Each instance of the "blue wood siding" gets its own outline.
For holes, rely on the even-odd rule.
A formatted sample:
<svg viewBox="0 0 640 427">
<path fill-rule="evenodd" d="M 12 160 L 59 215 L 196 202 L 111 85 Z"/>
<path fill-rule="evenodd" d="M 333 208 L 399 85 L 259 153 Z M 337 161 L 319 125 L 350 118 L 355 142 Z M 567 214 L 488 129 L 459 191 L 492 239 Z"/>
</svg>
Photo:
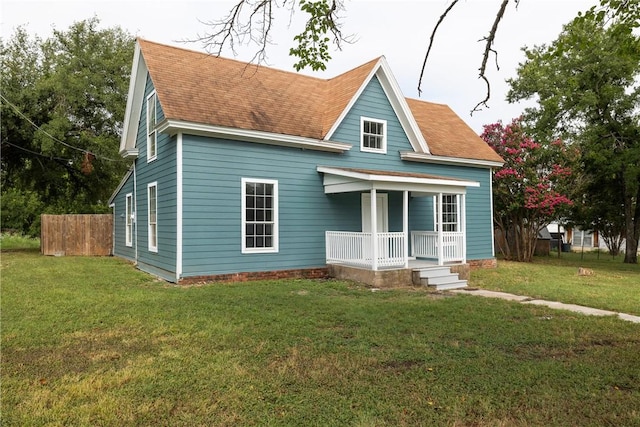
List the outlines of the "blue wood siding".
<svg viewBox="0 0 640 427">
<path fill-rule="evenodd" d="M 316 172 L 316 165 L 333 159 L 336 155 L 265 145 L 222 140 L 213 140 L 185 135 L 183 142 L 183 275 L 187 276 L 235 272 L 291 269 L 324 266 L 325 261 L 324 231 L 329 230 L 360 231 L 360 194 L 342 194 L 328 197 L 324 194 L 321 174 Z M 241 178 L 272 179 L 279 181 L 279 253 L 241 254 Z"/>
<path fill-rule="evenodd" d="M 184 135 L 182 147 L 183 236 L 182 277 L 261 271 L 318 267 L 325 265 L 325 230 L 361 231 L 361 197 L 359 193 L 324 194 L 322 174 L 316 171 L 317 165 L 425 173 L 480 182 L 480 187 L 467 189 L 467 256 L 469 260 L 491 258 L 490 170 L 486 168 L 429 164 L 402 161 L 398 153 L 412 148 L 378 80 L 374 77 L 333 135 L 332 140 L 353 144 L 351 151 L 339 154 L 188 135 Z M 177 138 L 159 134 L 157 160 L 147 164 L 146 151 L 146 102 L 144 102 L 139 122 L 137 145 L 139 155 L 136 161 L 137 180 L 136 197 L 138 259 L 140 268 L 170 280 L 175 278 L 177 237 Z M 279 249 L 277 253 L 260 253 L 241 254 L 241 178 L 271 179 L 279 182 Z M 360 116 L 387 120 L 387 154 L 360 152 Z M 431 197 L 412 197 L 409 202 L 409 230 L 433 230 L 433 206 Z M 157 182 L 158 208 L 158 253 L 148 251 L 148 233 L 147 184 Z M 402 192 L 389 192 L 389 225 L 391 231 L 402 231 Z M 124 210 L 124 195 L 134 187 L 132 182 L 126 184 L 114 200 L 117 212 Z M 120 227 L 116 213 L 116 231 L 122 228 L 122 246 L 124 246 L 124 225 Z M 153 90 L 152 82 L 148 79 L 145 97 Z M 158 122 L 163 120 L 159 98 Z M 126 250 L 118 249 L 120 255 L 131 256 Z"/>
<path fill-rule="evenodd" d="M 361 202 L 359 193 L 325 195 L 322 183 L 322 175 L 316 172 L 316 165 L 355 166 L 346 156 L 232 141 L 185 136 L 183 143 L 184 172 L 183 179 L 183 276 L 317 267 L 325 264 L 325 234 L 326 230 L 361 231 Z M 242 177 L 279 180 L 279 252 L 266 254 L 241 254 L 241 181 Z M 468 243 L 469 259 L 492 258 L 491 249 L 489 204 L 481 201 L 481 192 L 476 195 L 473 187 L 467 194 L 467 206 L 473 209 L 467 216 L 470 240 L 482 236 L 480 241 Z M 410 200 L 411 229 L 433 229 L 433 209 L 430 197 L 419 197 Z M 390 230 L 402 231 L 402 193 L 392 191 L 389 196 L 390 214 Z M 461 176 L 456 168 L 404 163 L 402 170 L 433 173 L 451 176 Z M 464 178 L 482 181 L 483 175 L 489 176 L 488 170 L 477 168 L 467 172 Z M 486 216 L 485 225 L 470 222 L 480 220 Z"/>
<path fill-rule="evenodd" d="M 147 76 L 144 98 L 142 109 L 138 122 L 138 130 L 136 144 L 139 154 L 135 161 L 136 169 L 136 182 L 135 201 L 137 237 L 134 241 L 138 246 L 138 264 L 141 269 L 169 280 L 175 279 L 176 261 L 177 190 L 176 185 L 176 138 L 160 133 L 157 138 L 157 159 L 151 162 L 147 163 L 146 102 L 147 96 L 154 90 L 152 80 Z M 157 182 L 157 230 L 158 236 L 157 253 L 148 250 L 148 183 Z M 134 183 L 130 183 L 125 192 L 125 186 L 115 198 L 116 210 L 124 208 L 124 200 L 125 194 L 132 191 Z M 161 122 L 164 118 L 160 99 L 158 99 L 157 109 L 158 115 L 157 122 Z M 120 226 L 116 217 L 116 244 L 119 248 L 118 239 L 121 239 L 124 247 L 124 233 L 118 238 Z M 119 250 L 124 257 L 131 258 L 135 257 L 135 251 Z"/>
<path fill-rule="evenodd" d="M 350 167 L 365 167 L 383 170 L 403 170 L 403 162 L 399 156 L 398 152 L 412 150 L 412 147 L 378 79 L 374 76 L 359 98 L 345 117 L 332 136 L 331 140 L 348 143 L 353 145 L 352 149 L 343 155 L 349 159 L 352 163 Z M 361 117 L 383 120 L 387 121 L 387 150 L 386 154 L 366 152 L 360 152 L 360 127 Z"/>
<path fill-rule="evenodd" d="M 131 174 L 120 189 L 113 201 L 114 205 L 114 255 L 122 257 L 131 260 L 135 260 L 135 222 L 133 225 L 133 234 L 134 238 L 131 247 L 126 246 L 126 195 L 130 193 L 133 195 L 134 191 L 133 178 L 133 174 Z"/>
</svg>

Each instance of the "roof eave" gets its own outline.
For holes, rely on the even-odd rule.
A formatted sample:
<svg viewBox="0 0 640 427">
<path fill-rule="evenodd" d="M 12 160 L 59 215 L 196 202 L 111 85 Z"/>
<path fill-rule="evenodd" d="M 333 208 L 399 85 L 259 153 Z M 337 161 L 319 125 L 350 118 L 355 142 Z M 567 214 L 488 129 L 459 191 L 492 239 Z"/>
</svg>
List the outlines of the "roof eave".
<svg viewBox="0 0 640 427">
<path fill-rule="evenodd" d="M 120 145 L 120 153 L 127 152 L 135 149 L 138 127 L 138 120 L 141 114 L 147 75 L 148 70 L 141 51 L 140 43 L 136 42 L 131 72 L 126 108 L 124 117 L 123 130 Z"/>
<path fill-rule="evenodd" d="M 123 158 L 128 159 L 136 159 L 138 156 L 139 152 L 138 148 L 133 148 L 129 149 L 125 149 L 120 151 L 119 153 Z"/>
<path fill-rule="evenodd" d="M 382 57 L 378 68 L 376 74 L 404 130 L 415 152 L 430 153 L 430 150 L 417 122 L 412 113 L 397 81 L 394 76 L 388 63 L 384 57 Z"/>
<path fill-rule="evenodd" d="M 350 191 L 355 188 L 352 183 L 359 181 L 362 182 L 374 183 L 374 187 L 376 187 L 375 183 L 383 184 L 382 188 L 386 185 L 399 185 L 398 189 L 409 186 L 434 186 L 456 188 L 479 187 L 480 183 L 476 181 L 465 180 L 442 177 L 421 177 L 409 176 L 385 175 L 382 170 L 380 174 L 372 173 L 367 173 L 326 166 L 317 166 L 316 170 L 321 173 L 341 178 L 339 180 L 330 184 L 325 178 L 325 192 L 329 193 Z M 419 188 L 414 187 L 414 191 L 418 191 Z M 336 189 L 327 189 L 332 186 Z"/>
<path fill-rule="evenodd" d="M 213 137 L 257 143 L 309 150 L 339 153 L 344 153 L 352 148 L 351 144 L 330 141 L 291 135 L 219 126 L 177 120 L 167 119 L 159 124 L 158 131 L 173 135 L 180 133 L 202 136 Z"/>
<path fill-rule="evenodd" d="M 476 159 L 460 158 L 444 156 L 439 156 L 431 154 L 411 152 L 412 151 L 402 151 L 400 154 L 402 160 L 435 164 L 459 165 L 489 168 L 498 168 L 503 166 L 504 162 L 481 159 Z"/>
</svg>

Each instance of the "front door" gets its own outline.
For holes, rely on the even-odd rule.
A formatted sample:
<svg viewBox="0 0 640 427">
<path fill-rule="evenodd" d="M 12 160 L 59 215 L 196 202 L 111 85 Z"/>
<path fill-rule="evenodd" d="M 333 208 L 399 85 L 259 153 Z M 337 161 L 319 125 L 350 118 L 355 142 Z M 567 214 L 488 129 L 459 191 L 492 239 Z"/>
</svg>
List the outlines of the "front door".
<svg viewBox="0 0 640 427">
<path fill-rule="evenodd" d="M 376 195 L 377 233 L 388 232 L 388 194 L 384 193 L 380 193 Z M 372 232 L 371 225 L 371 193 L 362 193 L 362 232 L 368 233 Z"/>
</svg>

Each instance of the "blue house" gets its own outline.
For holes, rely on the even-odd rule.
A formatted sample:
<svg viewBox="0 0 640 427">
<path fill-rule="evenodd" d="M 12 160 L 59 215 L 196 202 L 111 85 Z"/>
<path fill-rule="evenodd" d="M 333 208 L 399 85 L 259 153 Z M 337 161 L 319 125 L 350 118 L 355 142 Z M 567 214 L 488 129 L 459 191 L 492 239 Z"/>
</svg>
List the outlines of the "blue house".
<svg viewBox="0 0 640 427">
<path fill-rule="evenodd" d="M 231 60 L 138 39 L 136 46 L 120 151 L 133 164 L 109 200 L 114 213 L 114 254 L 135 262 L 140 269 L 175 283 L 208 280 L 243 280 L 268 277 L 315 277 L 329 275 L 352 278 L 376 285 L 417 279 L 414 270 L 434 267 L 461 272 L 468 266 L 494 264 L 491 170 L 502 165 L 502 159 L 447 106 L 404 98 L 383 56 L 336 77 L 321 79 Z"/>
</svg>

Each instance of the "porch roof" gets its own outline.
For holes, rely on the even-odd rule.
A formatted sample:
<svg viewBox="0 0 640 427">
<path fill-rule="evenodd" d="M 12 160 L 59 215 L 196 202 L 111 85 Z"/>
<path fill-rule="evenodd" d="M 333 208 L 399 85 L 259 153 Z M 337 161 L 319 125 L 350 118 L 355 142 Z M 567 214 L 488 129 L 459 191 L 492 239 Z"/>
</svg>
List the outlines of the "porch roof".
<svg viewBox="0 0 640 427">
<path fill-rule="evenodd" d="M 373 189 L 379 190 L 404 191 L 432 194 L 441 192 L 462 194 L 466 193 L 466 187 L 480 187 L 479 182 L 427 174 L 396 171 L 390 171 L 322 166 L 317 166 L 317 171 L 324 174 L 323 186 L 326 194 L 335 193 L 366 191 Z"/>
</svg>

